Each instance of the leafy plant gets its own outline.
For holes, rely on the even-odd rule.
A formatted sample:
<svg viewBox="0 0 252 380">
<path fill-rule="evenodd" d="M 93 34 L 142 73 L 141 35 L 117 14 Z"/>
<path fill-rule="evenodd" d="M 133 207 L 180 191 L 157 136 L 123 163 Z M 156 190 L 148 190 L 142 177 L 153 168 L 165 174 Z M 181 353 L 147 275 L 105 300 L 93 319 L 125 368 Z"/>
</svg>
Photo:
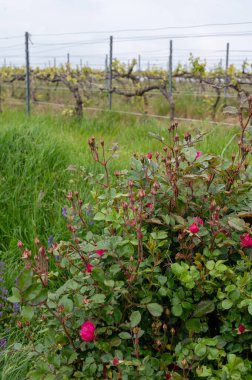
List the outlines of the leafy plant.
<svg viewBox="0 0 252 380">
<path fill-rule="evenodd" d="M 88 140 L 92 156 L 104 169 L 104 174 L 96 178 L 101 190 L 95 186 L 92 192 L 93 202 L 85 203 L 78 191 L 67 194 L 68 206 L 62 210 L 72 237 L 70 241 L 53 242 L 48 250 L 36 239 L 36 251 L 33 253 L 18 242 L 24 265 L 12 292 L 9 302 L 20 302 L 22 313 L 17 325 L 32 348 L 30 355 L 32 361 L 28 379 L 65 379 L 74 378 L 97 379 L 193 379 L 197 378 L 218 379 L 251 379 L 251 337 L 252 323 L 251 268 L 252 250 L 251 209 L 252 204 L 251 169 L 248 163 L 251 140 L 250 120 L 252 116 L 252 98 L 247 98 L 248 108 L 243 115 L 243 108 L 238 110 L 241 128 L 237 154 L 232 156 L 231 161 L 196 150 L 195 145 L 203 136 L 192 137 L 188 131 L 182 139 L 177 132 L 178 124 L 172 124 L 168 129 L 168 137 L 151 134 L 163 144 L 162 151 L 133 157 L 130 171 L 115 171 L 113 180 L 109 180 L 109 160 L 105 155 L 104 140 L 99 147 L 94 138 Z M 53 260 L 56 270 L 49 269 Z M 87 181 L 95 180 L 92 175 Z"/>
</svg>

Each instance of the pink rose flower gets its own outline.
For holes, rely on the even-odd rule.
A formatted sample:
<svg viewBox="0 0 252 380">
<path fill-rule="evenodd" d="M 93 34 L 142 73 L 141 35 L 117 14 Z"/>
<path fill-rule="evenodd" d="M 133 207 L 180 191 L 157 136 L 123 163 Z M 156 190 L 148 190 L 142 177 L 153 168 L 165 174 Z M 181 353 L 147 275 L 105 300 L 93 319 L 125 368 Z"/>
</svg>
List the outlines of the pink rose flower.
<svg viewBox="0 0 252 380">
<path fill-rule="evenodd" d="M 93 265 L 89 263 L 87 263 L 86 266 L 86 273 L 91 273 L 92 271 Z"/>
<path fill-rule="evenodd" d="M 252 237 L 247 233 L 248 234 L 242 235 L 240 236 L 241 242 L 242 247 L 245 248 L 252 248 Z"/>
<path fill-rule="evenodd" d="M 83 341 L 89 342 L 93 341 L 95 337 L 94 332 L 96 328 L 96 326 L 90 321 L 86 321 L 86 322 L 82 324 L 80 332 L 80 336 Z"/>
<path fill-rule="evenodd" d="M 108 251 L 109 250 L 103 249 L 98 249 L 100 250 L 95 250 L 95 253 L 99 255 L 99 256 L 103 256 L 104 253 Z"/>
<path fill-rule="evenodd" d="M 150 152 L 146 154 L 146 158 L 148 159 L 152 159 L 152 152 L 151 154 Z"/>
<path fill-rule="evenodd" d="M 193 234 L 196 234 L 199 230 L 199 228 L 196 222 L 192 223 L 193 224 L 189 227 L 189 231 Z"/>
<path fill-rule="evenodd" d="M 200 151 L 196 151 L 196 159 L 200 157 L 201 156 L 201 152 Z"/>
<path fill-rule="evenodd" d="M 146 205 L 147 208 L 151 208 L 152 204 L 153 203 L 148 202 Z"/>
<path fill-rule="evenodd" d="M 237 330 L 239 331 L 237 332 L 241 334 L 245 332 L 245 326 L 242 324 L 239 325 Z"/>
</svg>

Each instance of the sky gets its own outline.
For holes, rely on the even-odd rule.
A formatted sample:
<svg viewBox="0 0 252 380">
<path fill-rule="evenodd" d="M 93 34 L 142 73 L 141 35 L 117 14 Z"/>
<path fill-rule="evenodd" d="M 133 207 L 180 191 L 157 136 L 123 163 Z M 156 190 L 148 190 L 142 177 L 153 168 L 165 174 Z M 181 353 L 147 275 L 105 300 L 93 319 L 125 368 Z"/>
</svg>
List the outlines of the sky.
<svg viewBox="0 0 252 380">
<path fill-rule="evenodd" d="M 117 58 L 126 63 L 132 59 L 140 57 L 140 68 L 144 69 L 152 65 L 167 67 L 169 52 L 169 40 L 173 40 L 173 63 L 175 67 L 178 62 L 186 65 L 190 53 L 206 60 L 209 66 L 217 65 L 221 60 L 224 67 L 227 41 L 230 45 L 230 55 L 229 62 L 239 66 L 246 57 L 252 64 L 252 0 L 247 0 L 146 0 L 0 0 L 0 64 L 23 65 L 25 61 L 24 42 L 24 34 L 26 30 L 30 35 L 30 60 L 32 65 L 41 67 L 64 64 L 69 53 L 71 65 L 85 65 L 102 68 L 105 64 L 105 58 L 109 51 L 109 36 L 113 34 L 113 57 Z M 228 23 L 233 25 L 225 25 L 202 26 L 208 24 L 223 24 Z M 242 25 L 235 25 L 235 23 L 245 23 Z"/>
</svg>

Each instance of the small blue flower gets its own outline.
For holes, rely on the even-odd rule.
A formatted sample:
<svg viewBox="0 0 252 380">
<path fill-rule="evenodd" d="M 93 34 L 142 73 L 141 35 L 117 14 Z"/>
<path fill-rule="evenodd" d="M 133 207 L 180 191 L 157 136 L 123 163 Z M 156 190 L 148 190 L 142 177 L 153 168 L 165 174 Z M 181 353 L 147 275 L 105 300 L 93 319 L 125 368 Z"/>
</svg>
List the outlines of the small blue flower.
<svg viewBox="0 0 252 380">
<path fill-rule="evenodd" d="M 60 262 L 61 260 L 61 256 L 59 255 L 55 255 L 54 257 L 56 262 Z"/>
<path fill-rule="evenodd" d="M 0 350 L 4 350 L 6 348 L 7 344 L 7 340 L 4 336 L 4 338 L 0 339 Z"/>
<path fill-rule="evenodd" d="M 50 248 L 53 246 L 54 238 L 52 235 L 50 235 L 47 241 L 49 249 Z"/>
<path fill-rule="evenodd" d="M 89 219 L 89 224 L 92 225 L 94 224 L 94 220 L 93 219 L 94 215 L 92 206 L 90 203 L 87 207 L 86 212 L 86 214 Z"/>
<path fill-rule="evenodd" d="M 19 303 L 13 303 L 13 312 L 15 315 L 19 313 L 20 309 Z"/>
<path fill-rule="evenodd" d="M 65 218 L 67 218 L 67 210 L 64 206 L 62 209 L 62 216 Z"/>
<path fill-rule="evenodd" d="M 2 294 L 4 295 L 8 294 L 8 290 L 6 288 L 2 288 Z"/>
</svg>

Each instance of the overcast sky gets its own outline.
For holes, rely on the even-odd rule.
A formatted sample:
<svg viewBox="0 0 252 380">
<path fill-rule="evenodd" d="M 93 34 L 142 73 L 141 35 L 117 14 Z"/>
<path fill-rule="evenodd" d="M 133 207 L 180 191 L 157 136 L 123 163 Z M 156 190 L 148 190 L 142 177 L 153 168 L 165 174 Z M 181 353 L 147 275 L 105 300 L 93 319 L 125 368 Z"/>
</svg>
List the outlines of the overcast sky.
<svg viewBox="0 0 252 380">
<path fill-rule="evenodd" d="M 145 68 L 147 64 L 166 65 L 169 53 L 169 40 L 173 38 L 174 60 L 175 65 L 179 60 L 183 65 L 187 60 L 190 52 L 206 60 L 211 65 L 222 59 L 224 65 L 226 44 L 230 42 L 230 62 L 239 65 L 246 56 L 252 63 L 252 0 L 131 0 L 0 0 L 0 66 L 5 62 L 19 65 L 24 63 L 24 32 L 28 31 L 31 35 L 32 44 L 30 49 L 31 63 L 35 66 L 53 65 L 55 56 L 57 64 L 64 63 L 68 52 L 72 64 L 87 63 L 91 66 L 104 66 L 105 57 L 109 50 L 109 35 L 113 33 L 114 39 L 113 56 L 127 62 L 130 58 L 141 56 L 141 67 Z M 205 24 L 235 23 L 248 22 L 243 25 L 215 26 L 190 28 L 186 29 L 181 28 L 153 30 L 148 29 L 193 26 Z M 205 34 L 227 34 L 222 37 L 201 37 Z M 78 32 L 97 32 L 104 31 L 104 33 L 68 34 Z M 230 36 L 230 33 L 243 33 L 243 36 Z M 43 34 L 59 34 L 64 33 L 66 35 L 52 36 Z M 117 30 L 134 29 L 123 33 Z M 135 29 L 146 29 L 141 32 Z M 140 36 L 144 39 L 136 41 Z"/>
</svg>

